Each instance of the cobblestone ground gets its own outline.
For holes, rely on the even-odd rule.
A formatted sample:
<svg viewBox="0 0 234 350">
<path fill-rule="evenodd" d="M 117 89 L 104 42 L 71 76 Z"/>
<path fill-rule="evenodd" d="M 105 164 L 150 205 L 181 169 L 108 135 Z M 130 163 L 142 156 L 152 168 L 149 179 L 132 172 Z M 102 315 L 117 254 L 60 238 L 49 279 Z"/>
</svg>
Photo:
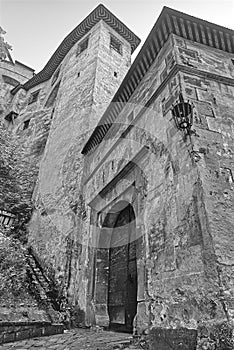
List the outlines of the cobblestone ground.
<svg viewBox="0 0 234 350">
<path fill-rule="evenodd" d="M 128 334 L 103 331 L 97 331 L 81 329 L 74 329 L 62 334 L 44 337 L 36 338 L 0 345 L 0 350 L 29 350 L 33 349 L 38 350 L 113 350 L 117 349 L 134 350 L 142 350 L 142 347 L 131 345 L 132 336 Z"/>
</svg>

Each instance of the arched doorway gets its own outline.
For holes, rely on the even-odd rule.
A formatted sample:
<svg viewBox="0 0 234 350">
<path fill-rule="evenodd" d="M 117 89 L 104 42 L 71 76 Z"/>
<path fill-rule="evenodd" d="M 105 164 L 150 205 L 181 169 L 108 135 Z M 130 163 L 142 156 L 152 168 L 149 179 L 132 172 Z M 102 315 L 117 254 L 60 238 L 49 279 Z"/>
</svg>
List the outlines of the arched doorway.
<svg viewBox="0 0 234 350">
<path fill-rule="evenodd" d="M 131 204 L 128 203 L 118 212 L 111 235 L 109 253 L 109 265 L 108 288 L 108 311 L 110 322 L 110 328 L 119 331 L 127 331 L 131 332 L 133 328 L 133 321 L 137 311 L 137 271 L 136 248 L 136 231 L 135 216 L 133 208 Z"/>
</svg>

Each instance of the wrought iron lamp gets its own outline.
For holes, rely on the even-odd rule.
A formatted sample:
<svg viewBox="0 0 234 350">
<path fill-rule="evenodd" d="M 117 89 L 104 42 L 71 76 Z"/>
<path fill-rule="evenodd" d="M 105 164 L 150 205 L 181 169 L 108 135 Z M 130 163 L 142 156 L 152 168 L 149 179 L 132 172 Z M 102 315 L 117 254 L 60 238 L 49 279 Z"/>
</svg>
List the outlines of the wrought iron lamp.
<svg viewBox="0 0 234 350">
<path fill-rule="evenodd" d="M 189 101 L 185 102 L 182 93 L 180 91 L 179 95 L 179 99 L 176 102 L 172 107 L 172 112 L 173 118 L 178 129 L 183 130 L 188 134 L 186 135 L 190 135 L 194 132 L 191 129 L 193 122 L 193 105 Z"/>
</svg>

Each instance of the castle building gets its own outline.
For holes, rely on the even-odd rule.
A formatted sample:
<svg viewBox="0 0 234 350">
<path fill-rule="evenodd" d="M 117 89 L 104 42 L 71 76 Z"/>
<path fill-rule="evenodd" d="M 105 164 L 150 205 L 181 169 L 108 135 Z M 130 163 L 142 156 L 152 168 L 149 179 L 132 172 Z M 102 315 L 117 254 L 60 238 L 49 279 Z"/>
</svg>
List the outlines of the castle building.
<svg viewBox="0 0 234 350">
<path fill-rule="evenodd" d="M 24 144 L 24 154 L 34 170 L 28 185 L 32 209 L 27 228 L 28 243 L 49 276 L 53 277 L 75 310 L 77 326 L 96 325 L 140 334 L 154 331 L 154 339 L 160 339 L 161 329 L 168 338 L 173 332 L 194 341 L 189 349 L 202 349 L 205 342 L 211 344 L 217 340 L 225 328 L 229 338 L 234 319 L 234 206 L 234 31 L 166 7 L 165 6 L 135 60 L 131 65 L 131 55 L 140 43 L 139 38 L 103 5 L 99 5 L 66 37 L 42 70 L 36 76 L 31 69 L 4 59 L 0 62 L 1 96 L 1 117 L 11 134 L 11 140 Z M 0 209 L 11 217 L 18 212 L 5 201 Z"/>
</svg>

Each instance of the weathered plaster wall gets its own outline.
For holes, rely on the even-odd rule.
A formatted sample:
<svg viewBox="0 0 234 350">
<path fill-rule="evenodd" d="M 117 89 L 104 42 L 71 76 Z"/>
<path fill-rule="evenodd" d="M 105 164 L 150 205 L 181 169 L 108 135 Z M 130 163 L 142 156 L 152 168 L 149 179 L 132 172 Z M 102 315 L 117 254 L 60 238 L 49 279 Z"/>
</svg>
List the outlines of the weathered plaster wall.
<svg viewBox="0 0 234 350">
<path fill-rule="evenodd" d="M 195 106 L 195 124 L 196 134 L 193 138 L 194 148 L 194 155 L 198 170 L 201 183 L 203 190 L 203 197 L 204 205 L 207 217 L 208 240 L 209 252 L 205 249 L 207 272 L 208 278 L 213 278 L 213 283 L 217 284 L 217 291 L 213 298 L 214 302 L 213 309 L 216 314 L 217 308 L 217 299 L 221 303 L 225 317 L 228 321 L 233 322 L 233 300 L 234 296 L 233 281 L 233 268 L 234 248 L 233 244 L 234 218 L 233 204 L 234 200 L 233 189 L 233 175 L 234 131 L 233 122 L 234 100 L 234 83 L 233 79 L 234 75 L 233 55 L 222 52 L 218 50 L 204 49 L 201 45 L 183 42 L 182 44 L 187 46 L 191 51 L 197 55 L 197 59 L 192 64 L 199 69 L 213 73 L 202 77 L 198 75 L 193 71 L 189 74 L 182 73 L 181 78 L 186 94 L 193 102 Z M 214 313 L 214 318 L 218 317 Z"/>
</svg>

